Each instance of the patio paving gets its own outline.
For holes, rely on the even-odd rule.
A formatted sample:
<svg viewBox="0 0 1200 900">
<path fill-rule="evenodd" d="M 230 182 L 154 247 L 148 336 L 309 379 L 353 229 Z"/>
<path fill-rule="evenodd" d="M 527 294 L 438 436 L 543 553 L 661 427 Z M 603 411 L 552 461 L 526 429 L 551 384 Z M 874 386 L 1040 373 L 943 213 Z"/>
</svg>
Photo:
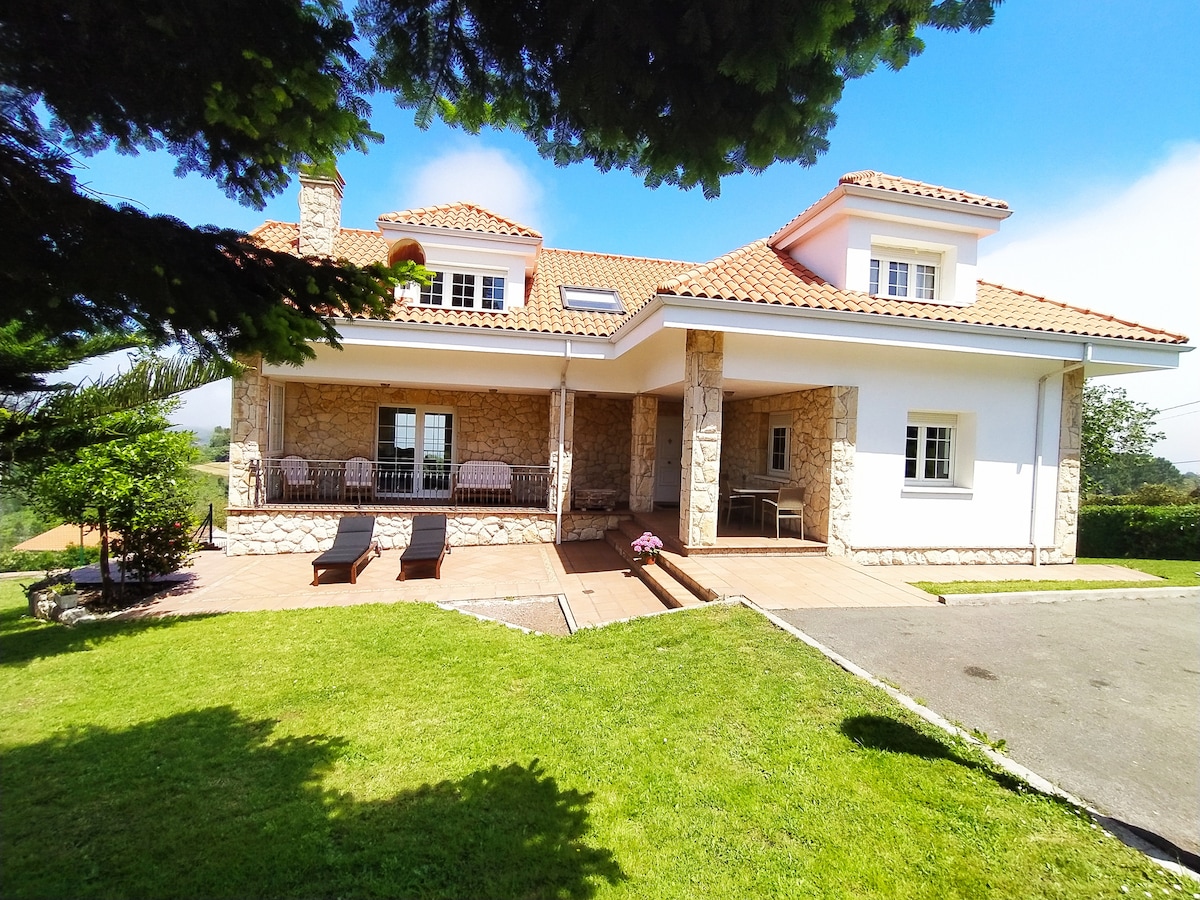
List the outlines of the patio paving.
<svg viewBox="0 0 1200 900">
<path fill-rule="evenodd" d="M 325 573 L 319 586 L 310 585 L 314 553 L 229 557 L 215 550 L 198 554 L 194 566 L 175 575 L 179 584 L 124 614 L 131 617 L 306 608 L 409 601 L 449 603 L 473 600 L 564 596 L 580 628 L 664 611 L 664 604 L 634 575 L 620 555 L 605 540 L 551 544 L 524 544 L 454 548 L 442 567 L 442 579 L 395 580 L 399 569 L 398 550 L 370 559 L 353 586 L 339 573 Z M 860 566 L 837 558 L 806 556 L 685 556 L 664 552 L 692 580 L 720 597 L 743 596 L 762 608 L 776 610 L 937 606 L 936 599 L 906 582 L 926 580 L 1093 579 L 1156 580 L 1151 576 L 1114 566 Z"/>
<path fill-rule="evenodd" d="M 336 573 L 322 574 L 321 585 L 311 586 L 313 553 L 228 557 L 218 552 L 199 553 L 193 566 L 181 572 L 180 584 L 125 613 L 131 617 L 290 609 L 408 601 L 449 602 L 565 594 L 578 626 L 587 626 L 664 611 L 664 606 L 630 571 L 616 551 L 602 541 L 563 543 L 454 548 L 443 564 L 441 579 L 396 580 L 399 570 L 399 552 L 392 550 L 369 560 L 353 585 Z"/>
</svg>

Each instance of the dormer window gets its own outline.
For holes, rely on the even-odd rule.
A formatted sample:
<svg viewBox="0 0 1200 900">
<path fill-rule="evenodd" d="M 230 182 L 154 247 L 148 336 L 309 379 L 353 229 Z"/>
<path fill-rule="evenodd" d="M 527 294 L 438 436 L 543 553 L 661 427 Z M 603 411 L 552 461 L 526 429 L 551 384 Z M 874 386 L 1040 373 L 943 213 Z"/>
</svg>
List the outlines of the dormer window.
<svg viewBox="0 0 1200 900">
<path fill-rule="evenodd" d="M 419 304 L 429 306 L 446 306 L 456 309 L 473 309 L 491 311 L 504 311 L 506 280 L 504 276 L 483 274 L 463 271 L 436 271 L 430 284 L 421 289 Z"/>
<path fill-rule="evenodd" d="M 938 299 L 938 291 L 940 255 L 935 253 L 873 247 L 870 262 L 869 291 L 872 295 L 892 298 L 930 301 Z"/>
</svg>

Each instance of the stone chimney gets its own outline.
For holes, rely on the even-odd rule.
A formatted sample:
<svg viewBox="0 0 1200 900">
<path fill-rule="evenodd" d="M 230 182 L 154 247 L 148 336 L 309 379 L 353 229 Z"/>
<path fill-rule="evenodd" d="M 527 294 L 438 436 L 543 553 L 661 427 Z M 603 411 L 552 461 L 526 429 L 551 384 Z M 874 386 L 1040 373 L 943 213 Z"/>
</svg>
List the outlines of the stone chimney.
<svg viewBox="0 0 1200 900">
<path fill-rule="evenodd" d="M 298 250 L 302 256 L 332 256 L 334 249 L 334 243 L 340 228 L 340 213 L 345 181 L 334 168 L 331 174 L 301 173 L 299 177 L 300 184 L 299 203 L 300 210 Z"/>
</svg>

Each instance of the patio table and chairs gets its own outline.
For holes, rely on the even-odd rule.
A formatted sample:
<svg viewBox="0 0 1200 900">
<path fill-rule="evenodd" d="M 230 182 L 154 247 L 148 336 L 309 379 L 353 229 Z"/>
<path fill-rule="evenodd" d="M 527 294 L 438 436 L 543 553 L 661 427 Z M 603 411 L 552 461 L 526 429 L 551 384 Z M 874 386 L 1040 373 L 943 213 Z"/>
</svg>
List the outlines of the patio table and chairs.
<svg viewBox="0 0 1200 900">
<path fill-rule="evenodd" d="M 731 503 L 749 501 L 755 523 L 761 526 L 765 524 L 764 512 L 764 504 L 778 495 L 780 490 L 778 486 L 772 487 L 758 487 L 744 486 L 738 488 L 734 488 L 730 490 Z"/>
</svg>

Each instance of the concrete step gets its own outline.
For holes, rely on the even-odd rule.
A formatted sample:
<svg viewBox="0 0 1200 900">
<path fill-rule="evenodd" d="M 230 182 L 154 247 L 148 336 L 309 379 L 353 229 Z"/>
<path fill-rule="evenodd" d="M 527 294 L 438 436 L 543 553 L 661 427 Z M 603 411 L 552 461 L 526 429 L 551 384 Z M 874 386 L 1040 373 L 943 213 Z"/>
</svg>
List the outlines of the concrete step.
<svg viewBox="0 0 1200 900">
<path fill-rule="evenodd" d="M 655 564 L 647 566 L 638 561 L 630 544 L 646 530 L 627 520 L 623 520 L 618 529 L 606 532 L 606 539 L 630 564 L 633 571 L 659 596 L 662 601 L 673 608 L 698 605 L 718 598 L 717 594 L 704 586 L 690 570 L 694 568 L 688 565 L 686 557 L 669 549 L 670 543 L 664 539 L 665 548 L 658 556 Z"/>
</svg>

